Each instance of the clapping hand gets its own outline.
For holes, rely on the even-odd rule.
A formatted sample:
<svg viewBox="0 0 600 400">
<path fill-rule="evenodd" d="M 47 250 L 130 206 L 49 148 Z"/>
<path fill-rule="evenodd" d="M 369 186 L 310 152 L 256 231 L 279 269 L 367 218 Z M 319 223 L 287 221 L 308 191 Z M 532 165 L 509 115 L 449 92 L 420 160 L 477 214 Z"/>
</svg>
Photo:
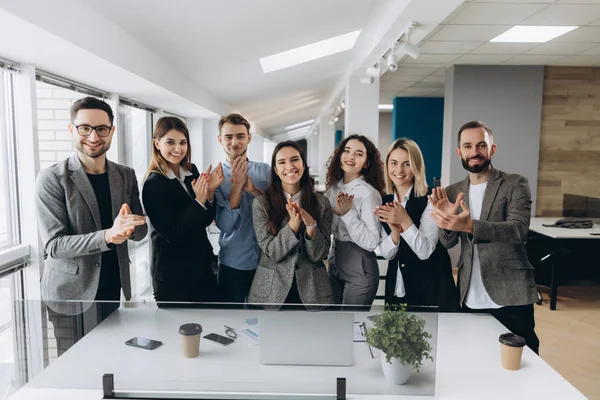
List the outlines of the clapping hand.
<svg viewBox="0 0 600 400">
<path fill-rule="evenodd" d="M 291 230 L 296 234 L 299 230 L 301 221 L 302 221 L 301 215 L 298 209 L 298 204 L 293 202 L 289 198 L 286 205 L 286 209 L 290 217 L 288 224 Z"/>
<path fill-rule="evenodd" d="M 340 192 L 336 198 L 336 205 L 333 209 L 333 211 L 336 215 L 341 216 L 345 215 L 352 207 L 352 201 L 355 195 L 349 195 L 346 193 Z"/>
<path fill-rule="evenodd" d="M 454 215 L 458 214 L 459 207 L 463 199 L 464 195 L 461 191 L 458 195 L 455 202 L 453 203 L 449 201 L 446 191 L 446 189 L 442 187 L 432 189 L 432 194 L 428 196 L 429 200 L 433 206 L 435 210 L 443 211 L 449 214 Z"/>
<path fill-rule="evenodd" d="M 135 227 L 146 224 L 146 220 L 145 217 L 133 214 L 128 204 L 124 203 L 122 206 L 118 214 L 113 223 L 113 226 L 105 231 L 104 238 L 106 243 L 121 244 L 127 240 L 133 234 Z"/>
<path fill-rule="evenodd" d="M 213 194 L 216 190 L 221 184 L 224 180 L 224 177 L 222 163 L 219 163 L 217 167 L 211 172 L 213 173 L 209 173 L 209 182 L 208 187 Z M 210 165 L 208 170 L 207 172 L 211 170 L 212 165 Z"/>
</svg>

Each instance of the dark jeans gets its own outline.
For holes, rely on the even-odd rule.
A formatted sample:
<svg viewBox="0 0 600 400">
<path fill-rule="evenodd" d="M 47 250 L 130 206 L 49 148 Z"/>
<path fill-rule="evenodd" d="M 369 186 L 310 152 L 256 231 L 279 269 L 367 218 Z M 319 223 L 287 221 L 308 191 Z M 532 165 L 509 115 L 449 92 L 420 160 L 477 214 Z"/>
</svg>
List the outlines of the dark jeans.
<svg viewBox="0 0 600 400">
<path fill-rule="evenodd" d="M 533 304 L 518 306 L 507 306 L 497 309 L 471 309 L 463 303 L 463 311 L 467 312 L 482 313 L 489 313 L 493 316 L 510 331 L 524 338 L 528 347 L 537 354 L 539 355 L 539 340 L 535 332 L 534 308 Z"/>
<path fill-rule="evenodd" d="M 256 270 L 239 270 L 223 264 L 219 264 L 218 283 L 219 290 L 222 297 L 222 301 L 232 303 L 245 303 L 249 293 L 254 277 Z"/>
</svg>

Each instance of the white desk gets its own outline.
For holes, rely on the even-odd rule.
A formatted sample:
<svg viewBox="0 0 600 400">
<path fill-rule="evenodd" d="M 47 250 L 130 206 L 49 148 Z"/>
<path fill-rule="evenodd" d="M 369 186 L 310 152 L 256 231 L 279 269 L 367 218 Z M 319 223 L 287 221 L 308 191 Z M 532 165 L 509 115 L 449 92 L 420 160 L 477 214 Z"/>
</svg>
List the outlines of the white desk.
<svg viewBox="0 0 600 400">
<path fill-rule="evenodd" d="M 355 389 L 360 387 L 381 388 L 383 394 L 387 383 L 381 370 L 379 358 L 372 360 L 364 343 L 355 343 L 355 367 L 264 366 L 258 363 L 258 347 L 251 347 L 240 341 L 228 347 L 221 347 L 205 341 L 201 343 L 201 355 L 193 359 L 182 358 L 177 328 L 181 323 L 200 322 L 206 332 L 222 332 L 223 317 L 218 315 L 224 311 L 129 309 L 121 308 L 75 345 L 23 388 L 14 395 L 13 400 L 33 399 L 72 399 L 84 400 L 101 398 L 101 376 L 106 373 L 114 373 L 116 391 L 131 389 L 195 390 L 215 390 L 219 392 L 272 393 L 335 393 L 335 377 L 347 377 L 348 399 L 384 399 L 411 398 L 423 400 L 423 396 L 355 395 Z M 501 368 L 498 336 L 507 330 L 489 315 L 469 314 L 440 314 L 439 319 L 435 392 L 434 399 L 512 399 L 516 398 L 581 399 L 586 398 L 528 348 L 524 348 L 522 370 L 515 372 L 507 371 Z M 138 335 L 164 341 L 164 345 L 152 351 L 124 346 L 125 340 Z M 227 311 L 227 319 L 237 319 L 258 314 L 251 311 Z M 409 384 L 418 384 L 422 376 L 414 373 Z M 399 385 L 394 393 L 400 393 L 405 389 Z"/>
<path fill-rule="evenodd" d="M 564 263 L 561 257 L 563 242 L 567 240 L 587 240 L 600 239 L 600 225 L 595 224 L 593 228 L 587 229 L 572 229 L 557 227 L 548 227 L 542 225 L 551 225 L 561 218 L 547 218 L 549 217 L 537 218 L 531 218 L 529 230 L 543 236 L 553 239 L 555 241 L 553 249 L 557 255 L 559 260 L 552 263 L 552 275 L 550 287 L 551 291 L 550 296 L 550 310 L 556 310 L 557 295 L 559 279 L 558 280 L 556 268 L 560 268 L 559 265 Z M 591 235 L 592 232 L 597 235 Z"/>
<path fill-rule="evenodd" d="M 551 225 L 561 218 L 535 217 L 536 218 L 531 218 L 529 230 L 554 239 L 599 239 L 600 236 L 589 235 L 592 233 L 600 234 L 600 225 L 595 224 L 593 228 L 587 229 L 572 229 L 557 227 L 546 227 L 542 225 Z"/>
</svg>

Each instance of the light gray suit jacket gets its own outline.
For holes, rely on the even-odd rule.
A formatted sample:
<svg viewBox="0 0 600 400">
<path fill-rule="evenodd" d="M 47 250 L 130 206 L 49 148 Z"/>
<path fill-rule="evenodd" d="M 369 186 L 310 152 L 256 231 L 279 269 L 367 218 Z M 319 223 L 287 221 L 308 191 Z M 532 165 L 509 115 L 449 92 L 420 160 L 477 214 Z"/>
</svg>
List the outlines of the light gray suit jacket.
<svg viewBox="0 0 600 400">
<path fill-rule="evenodd" d="M 311 240 L 306 239 L 303 234 L 297 237 L 288 225 L 289 217 L 285 218 L 277 235 L 273 235 L 267 227 L 268 215 L 268 206 L 265 194 L 257 198 L 252 202 L 253 222 L 258 244 L 261 249 L 261 258 L 250 291 L 248 301 L 252 303 L 270 303 L 279 305 L 284 302 L 292 285 L 294 273 L 296 277 L 299 293 L 303 303 L 308 305 L 333 304 L 333 294 L 328 275 L 323 260 L 327 258 L 331 242 L 332 211 L 328 198 L 316 193 L 320 212 L 320 218 L 315 235 Z"/>
<path fill-rule="evenodd" d="M 101 226 L 100 212 L 94 191 L 77 155 L 77 154 L 40 172 L 36 181 L 36 207 L 39 229 L 47 256 L 41 282 L 41 292 L 44 300 L 78 300 L 89 301 L 95 299 L 99 281 L 102 252 L 110 250 L 104 239 L 104 231 Z M 144 215 L 140 201 L 137 180 L 133 169 L 106 160 L 110 188 L 113 220 L 118 214 L 123 203 L 128 203 L 133 214 Z M 126 299 L 131 299 L 130 266 L 127 243 L 116 245 L 122 288 Z M 147 224 L 136 228 L 130 239 L 136 241 L 143 239 L 148 231 Z"/>
<path fill-rule="evenodd" d="M 492 167 L 484 196 L 480 219 L 473 221 L 473 235 L 463 232 L 457 232 L 440 229 L 440 241 L 447 248 L 453 248 L 461 238 L 461 254 L 458 266 L 458 284 L 461 305 L 466 297 L 472 273 L 473 247 L 477 246 L 480 262 L 483 285 L 493 301 L 500 305 L 507 306 L 533 304 L 538 299 L 532 264 L 528 261 L 525 245 L 529 229 L 531 206 L 531 194 L 527 179 L 517 174 L 508 174 Z M 469 177 L 463 181 L 449 186 L 446 190 L 450 201 L 454 202 L 459 193 L 464 193 L 464 202 L 469 205 Z"/>
</svg>

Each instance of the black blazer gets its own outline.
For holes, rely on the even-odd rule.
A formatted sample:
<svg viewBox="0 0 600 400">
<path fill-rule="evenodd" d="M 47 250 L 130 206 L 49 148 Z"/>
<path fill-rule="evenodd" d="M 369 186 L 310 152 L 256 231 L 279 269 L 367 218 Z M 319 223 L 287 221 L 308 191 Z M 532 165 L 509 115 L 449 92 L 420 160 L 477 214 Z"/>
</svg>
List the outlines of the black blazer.
<svg viewBox="0 0 600 400">
<path fill-rule="evenodd" d="M 169 178 L 159 173 L 152 172 L 145 181 L 142 191 L 142 202 L 153 228 L 151 235 L 153 250 L 151 266 L 153 280 L 168 282 L 199 282 L 205 273 L 211 273 L 210 265 L 214 255 L 213 250 L 206 233 L 206 227 L 210 225 L 215 218 L 216 210 L 216 204 L 207 205 L 207 211 L 192 197 L 192 181 L 200 176 L 198 170 L 192 163 L 192 175 L 185 178 L 184 183 L 188 189 L 187 193 L 183 188 L 178 180 Z"/>
<path fill-rule="evenodd" d="M 438 242 L 434 251 L 427 260 L 421 260 L 412 250 L 405 241 L 401 240 L 398 252 L 395 258 L 389 261 L 386 277 L 385 294 L 385 303 L 390 304 L 406 303 L 410 306 L 438 306 L 440 312 L 459 311 L 458 292 L 452 274 L 451 260 L 446 249 Z M 416 227 L 419 228 L 422 215 L 427 205 L 427 196 L 415 197 L 413 188 L 405 209 Z M 402 299 L 394 296 L 397 275 L 399 265 L 404 282 L 406 295 Z M 394 195 L 385 195 L 382 200 L 383 204 L 394 201 Z M 389 235 L 392 231 L 387 224 L 382 224 L 385 230 Z"/>
</svg>

